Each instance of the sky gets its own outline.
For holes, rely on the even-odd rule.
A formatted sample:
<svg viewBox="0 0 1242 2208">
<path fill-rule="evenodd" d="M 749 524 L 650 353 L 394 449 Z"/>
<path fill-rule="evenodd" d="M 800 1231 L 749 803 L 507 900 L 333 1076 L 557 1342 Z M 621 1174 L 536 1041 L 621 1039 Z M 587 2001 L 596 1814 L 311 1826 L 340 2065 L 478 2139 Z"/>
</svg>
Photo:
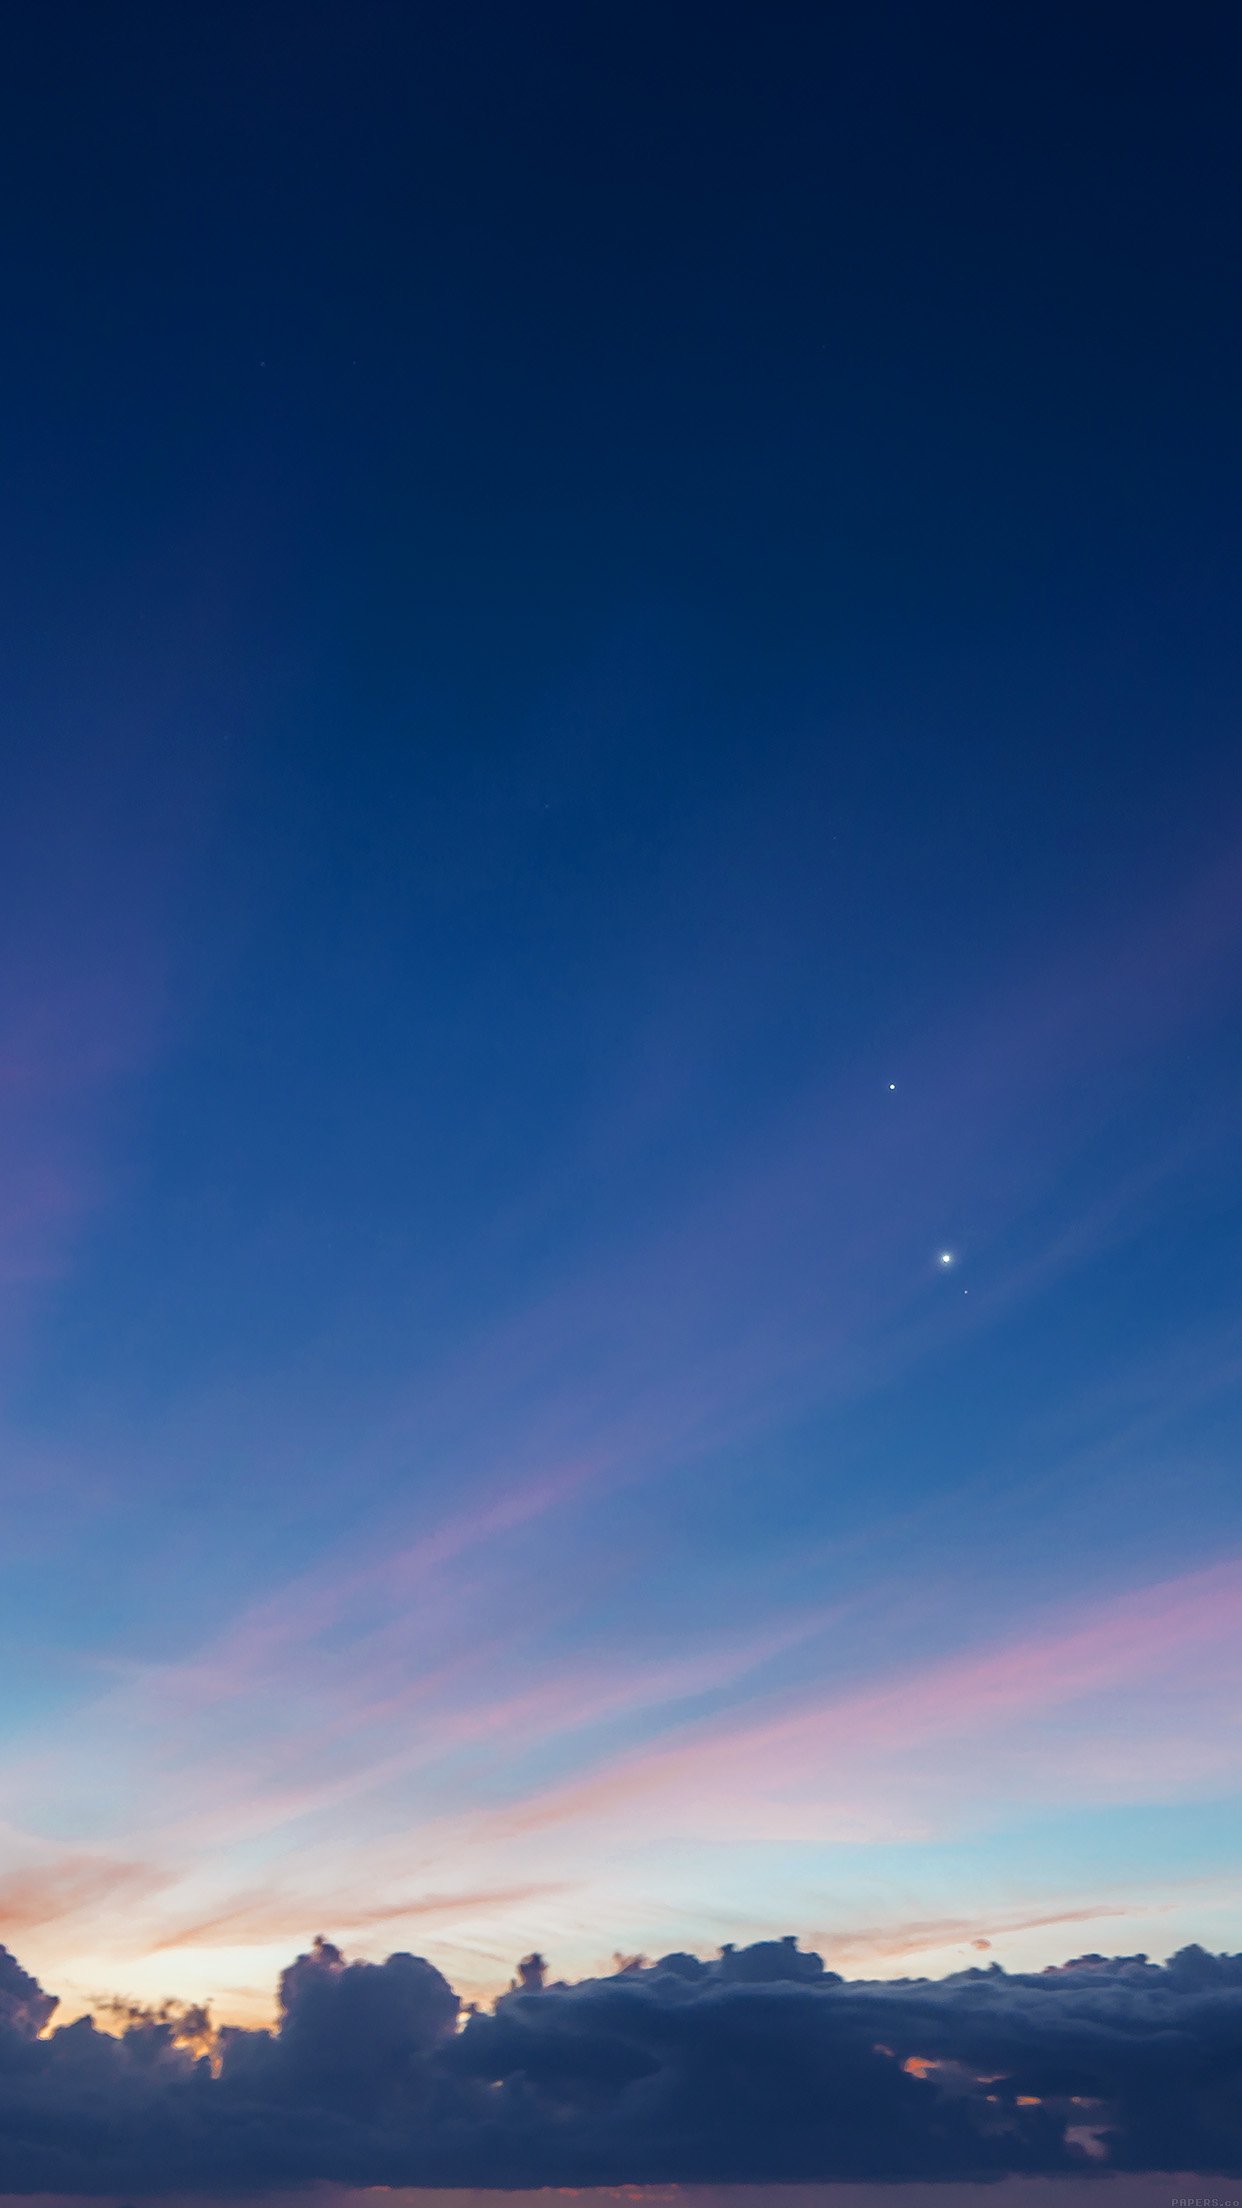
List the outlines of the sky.
<svg viewBox="0 0 1242 2208">
<path fill-rule="evenodd" d="M 0 95 L 4 283 L 0 898 L 0 1940 L 72 2018 L 207 2001 L 217 2025 L 281 2028 L 277 1980 L 317 1934 L 372 1962 L 409 1950 L 485 2006 L 537 1950 L 558 1979 L 595 1986 L 630 1959 L 796 1938 L 851 1982 L 1242 1948 L 1242 1489 L 1239 1485 L 1242 1030 L 1238 14 L 1226 5 L 698 5 L 279 0 L 56 2 L 14 20 Z"/>
</svg>

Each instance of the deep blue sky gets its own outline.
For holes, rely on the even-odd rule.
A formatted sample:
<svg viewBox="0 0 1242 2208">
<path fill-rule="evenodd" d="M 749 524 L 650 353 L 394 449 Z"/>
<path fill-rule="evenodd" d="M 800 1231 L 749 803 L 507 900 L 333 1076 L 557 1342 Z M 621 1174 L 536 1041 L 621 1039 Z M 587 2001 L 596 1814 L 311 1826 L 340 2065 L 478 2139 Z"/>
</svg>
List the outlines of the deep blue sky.
<svg viewBox="0 0 1242 2208">
<path fill-rule="evenodd" d="M 6 1657 L 15 1675 L 0 1768 L 15 1946 L 73 1998 L 112 1982 L 258 2004 L 291 1940 L 317 1930 L 426 1945 L 469 1987 L 536 1942 L 584 1966 L 613 1950 L 799 1929 L 875 1962 L 984 1935 L 1029 1962 L 1063 1946 L 1045 1918 L 1127 1912 L 1130 1945 L 1237 1936 L 1223 1892 L 1242 1773 L 1220 1727 L 1236 1666 L 1241 847 L 1239 16 L 1223 6 L 136 6 L 28 8 L 11 28 L 3 91 L 4 801 L 0 830 Z M 461 1901 L 415 1938 L 400 1909 L 428 1890 Z M 757 1804 L 727 1851 L 720 1802 Z"/>
</svg>

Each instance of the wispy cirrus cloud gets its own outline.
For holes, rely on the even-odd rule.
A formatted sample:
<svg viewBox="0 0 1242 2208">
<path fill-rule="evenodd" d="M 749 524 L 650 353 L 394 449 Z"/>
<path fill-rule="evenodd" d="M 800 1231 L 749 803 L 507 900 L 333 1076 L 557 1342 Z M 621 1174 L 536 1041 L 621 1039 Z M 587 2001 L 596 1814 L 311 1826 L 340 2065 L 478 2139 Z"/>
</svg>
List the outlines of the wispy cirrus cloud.
<svg viewBox="0 0 1242 2208">
<path fill-rule="evenodd" d="M 726 1808 L 741 1832 L 859 1839 L 951 1829 L 1007 1798 L 1163 1799 L 1242 1779 L 1242 1735 L 1234 1715 L 1242 1673 L 1242 1564 L 1230 1561 L 1122 1596 L 1012 1640 L 903 1669 L 858 1689 L 783 1698 L 766 1710 L 743 1706 L 603 1766 L 587 1778 L 530 1796 L 494 1813 L 496 1831 L 510 1838 L 552 1827 L 647 1820 L 657 1813 L 666 1832 L 709 1831 Z"/>
<path fill-rule="evenodd" d="M 0 1937 L 7 1940 L 30 1930 L 112 1908 L 131 1910 L 151 1901 L 170 1881 L 170 1874 L 159 1872 L 146 1862 L 112 1860 L 75 1851 L 37 1862 L 0 1876 Z"/>
<path fill-rule="evenodd" d="M 863 1964 L 888 1963 L 965 1947 L 977 1954 L 986 1954 L 997 1940 L 1013 1934 L 1124 1918 L 1141 1912 L 1151 1915 L 1153 1905 L 1146 1899 L 1141 1905 L 1106 1901 L 1040 1912 L 1005 1912 L 917 1919 L 883 1925 L 863 1925 L 814 1935 L 815 1943 L 833 1967 L 846 1969 Z"/>
<path fill-rule="evenodd" d="M 1180 1129 L 1071 1220 L 1037 1221 L 1008 1255 L 998 1247 L 1097 1116 L 1100 1097 L 1079 1097 L 1083 1056 L 1101 1073 L 1226 984 L 1237 897 L 1218 883 L 1129 942 L 1098 948 L 1067 993 L 1056 976 L 982 1008 L 908 1055 L 920 1111 L 910 1120 L 841 1075 L 738 1143 L 726 1161 L 655 1218 L 637 1214 L 421 1379 L 365 1448 L 417 1453 L 461 1499 L 437 1517 L 423 1500 L 357 1524 L 333 1553 L 247 1604 L 199 1643 L 163 1661 L 112 1661 L 109 1688 L 6 1756 L 0 1791 L 29 1825 L 99 1819 L 115 1854 L 128 1853 L 132 1800 L 154 1802 L 143 1835 L 182 1878 L 227 1855 L 213 1891 L 184 1890 L 139 1913 L 140 1942 L 224 1921 L 271 1891 L 251 1857 L 260 1844 L 315 1859 L 316 1889 L 343 1908 L 397 1911 L 411 1884 L 392 1847 L 401 1833 L 434 1888 L 459 1856 L 453 1889 L 492 1894 L 542 1883 L 526 1859 L 511 1877 L 500 1856 L 557 1844 L 552 1883 L 574 1883 L 588 1854 L 655 1812 L 673 1841 L 729 1827 L 758 1841 L 927 1835 L 1007 1803 L 1141 1797 L 1153 1755 L 1171 1791 L 1229 1781 L 1236 1762 L 1213 1695 L 1191 1698 L 1194 1638 L 1234 1660 L 1223 1617 L 1236 1591 L 1141 1592 L 1098 1615 L 961 1649 L 971 1616 L 958 1599 L 915 1662 L 902 1612 L 927 1594 L 862 1572 L 833 1586 L 815 1625 L 754 1609 L 718 1634 L 674 1614 L 665 1647 L 637 1665 L 597 1623 L 643 1560 L 609 1554 L 607 1503 L 625 1484 L 667 1478 L 671 1522 L 679 1469 L 771 1429 L 806 1401 L 860 1399 L 1075 1265 L 1128 1222 L 1186 1155 Z M 950 1305 L 928 1272 L 946 1217 L 967 1206 L 998 1251 L 988 1295 Z M 764 1667 L 819 1630 L 825 1645 L 778 1688 Z M 866 1659 L 852 1658 L 849 1619 L 863 1605 L 873 1614 Z M 987 1123 L 991 1165 L 981 1210 L 975 1128 Z M 357 1867 L 354 1899 L 331 1869 L 345 1856 Z M 1139 985 L 1146 958 L 1157 960 L 1154 1000 Z M 1170 1712 L 1181 1680 L 1190 1722 Z M 1114 1718 L 1126 1706 L 1133 1746 Z"/>
<path fill-rule="evenodd" d="M 427 1919 L 440 1937 L 573 1895 L 586 1869 L 658 1829 L 669 1846 L 711 1844 L 723 1830 L 738 1844 L 919 1839 L 982 1827 L 1020 1805 L 1181 1798 L 1237 1779 L 1240 1748 L 1228 1716 L 1242 1676 L 1242 1566 L 1230 1562 L 1047 1621 L 1037 1630 L 901 1668 L 863 1685 L 826 1691 L 813 1683 L 817 1646 L 838 1667 L 852 1627 L 848 1608 L 737 1638 L 671 1663 L 559 1672 L 540 1683 L 500 1684 L 492 1648 L 479 1675 L 426 1672 L 400 1692 L 397 1657 L 381 1730 L 343 1740 L 348 1752 L 334 1761 L 322 1711 L 312 1701 L 301 1726 L 287 1714 L 272 1766 L 261 1752 L 178 1764 L 179 1678 L 163 1713 L 169 1759 L 145 1833 L 154 1869 L 133 1881 L 120 1934 L 132 1950 L 265 1944 L 320 1923 L 337 1930 Z M 801 1639 L 812 1676 L 797 1691 L 764 1684 L 764 1666 Z M 259 1839 L 278 1845 L 279 1879 L 246 1883 L 246 1851 Z M 599 1727 L 640 1722 L 644 1741 L 600 1755 Z M 552 1750 L 587 1772 L 542 1782 L 531 1777 Z M 157 1732 L 132 1770 L 160 1765 Z M 723 1697 L 723 1707 L 686 1717 L 700 1696 Z M 417 1776 L 422 1798 L 411 1804 L 405 1788 Z M 1109 1911 L 1063 1911 L 1057 1922 Z M 479 1806 L 481 1772 L 494 1802 Z"/>
<path fill-rule="evenodd" d="M 1076 1158 L 1111 1121 L 1114 1080 L 1139 1081 L 1152 1053 L 1217 1010 L 1242 986 L 1242 872 L 1232 852 L 1177 894 L 1065 953 L 1032 957 L 1027 971 L 903 1039 L 898 1094 L 891 1098 L 875 1064 L 837 1066 L 700 1163 L 693 1134 L 715 1078 L 709 1053 L 694 1080 L 681 1079 L 680 1172 L 655 1209 L 640 1191 L 645 1158 L 634 1160 L 633 1201 L 619 1168 L 616 1201 L 580 1247 L 571 1232 L 551 1283 L 512 1302 L 413 1382 L 373 1445 L 383 1452 L 417 1448 L 468 1482 L 502 1462 L 524 1477 L 547 1460 L 590 1459 L 598 1487 L 648 1478 L 765 1432 L 810 1404 L 857 1401 L 989 1327 L 1126 1238 L 1154 1213 L 1196 1155 L 1229 1138 L 1230 1100 L 1183 1097 L 1141 1148 L 1097 1178 L 1089 1200 L 1058 1200 Z M 966 1238 L 975 1272 L 971 1301 L 927 1292 L 944 1237 Z"/>
<path fill-rule="evenodd" d="M 459 1574 L 475 1579 L 483 1553 L 494 1548 L 493 1570 L 507 1572 L 508 1537 L 535 1505 L 510 1499 L 494 1514 L 447 1522 L 417 1550 L 350 1573 L 344 1584 L 318 1585 L 305 1611 L 277 1604 L 235 1651 L 224 1642 L 183 1663 L 121 1673 L 101 1700 L 72 1717 L 27 1760 L 10 1758 L 3 1772 L 4 1798 L 38 1818 L 38 1803 L 65 1777 L 127 1831 L 138 1791 L 144 1794 L 143 1838 L 149 1860 L 166 1867 L 114 1922 L 107 1941 L 157 1953 L 176 1948 L 262 1944 L 328 1923 L 336 1930 L 433 1916 L 442 1926 L 514 1913 L 522 1898 L 579 1884 L 582 1866 L 514 1881 L 484 1871 L 466 1896 L 451 1872 L 453 1849 L 433 1840 L 440 1866 L 429 1876 L 420 1831 L 434 1805 L 470 1800 L 483 1774 L 570 1752 L 578 1736 L 659 1722 L 659 1713 L 723 1693 L 828 1629 L 840 1605 L 776 1619 L 752 1631 L 723 1630 L 704 1645 L 635 1662 L 589 1657 L 567 1668 L 550 1651 L 533 1670 L 521 1633 L 479 1634 L 464 1602 Z M 279 1860 L 281 1877 L 256 1885 L 251 1862 L 256 1846 Z M 409 1883 L 416 1861 L 424 1898 Z"/>
<path fill-rule="evenodd" d="M 442 1933 L 477 1918 L 481 1913 L 524 1906 L 561 1891 L 557 1886 L 538 1883 L 430 1894 L 421 1892 L 386 1901 L 370 1897 L 356 1888 L 318 1890 L 299 1898 L 286 1882 L 238 1897 L 216 1914 L 171 1925 L 151 1945 L 149 1953 L 198 1947 L 269 1946 L 275 1942 L 310 1939 L 309 1925 L 331 1926 L 335 1934 L 367 1932 L 394 1922 L 437 1927 Z"/>
</svg>

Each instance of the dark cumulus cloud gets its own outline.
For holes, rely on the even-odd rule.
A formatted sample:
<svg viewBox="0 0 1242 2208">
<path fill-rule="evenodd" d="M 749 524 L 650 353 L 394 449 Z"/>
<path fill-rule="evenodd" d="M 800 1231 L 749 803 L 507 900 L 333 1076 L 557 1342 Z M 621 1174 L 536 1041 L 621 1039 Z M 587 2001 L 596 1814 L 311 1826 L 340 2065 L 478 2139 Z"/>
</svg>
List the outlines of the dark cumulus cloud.
<svg viewBox="0 0 1242 2208">
<path fill-rule="evenodd" d="M 327 2179 L 357 2184 L 513 2187 L 671 2182 L 982 2178 L 1102 2168 L 1242 2173 L 1242 1960 L 1188 1947 L 1165 1964 L 1093 1955 L 1036 1975 L 976 1967 L 938 1980 L 846 1981 L 790 1939 L 725 1950 L 711 1963 L 685 1953 L 625 1962 L 610 1976 L 559 1984 L 532 1955 L 491 2011 L 463 2013 L 456 1993 L 430 1962 L 399 1952 L 381 1963 L 351 1961 L 322 1939 L 284 1971 L 275 2030 L 214 2029 L 201 2008 L 113 2011 L 118 2033 L 84 2018 L 54 2029 L 55 1999 L 0 1948 L 0 2191 L 142 2192 L 211 2186 L 223 2191 Z"/>
</svg>

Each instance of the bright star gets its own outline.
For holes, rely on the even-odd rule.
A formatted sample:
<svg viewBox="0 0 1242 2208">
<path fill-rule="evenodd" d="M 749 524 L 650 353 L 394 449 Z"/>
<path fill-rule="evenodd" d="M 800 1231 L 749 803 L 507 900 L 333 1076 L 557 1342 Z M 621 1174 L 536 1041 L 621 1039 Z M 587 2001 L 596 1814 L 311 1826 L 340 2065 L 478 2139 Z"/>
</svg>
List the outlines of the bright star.
<svg viewBox="0 0 1242 2208">
<path fill-rule="evenodd" d="M 942 1265 L 947 1266 L 951 1265 L 954 1261 L 954 1254 L 950 1251 L 944 1251 L 940 1253 L 940 1261 Z"/>
</svg>

